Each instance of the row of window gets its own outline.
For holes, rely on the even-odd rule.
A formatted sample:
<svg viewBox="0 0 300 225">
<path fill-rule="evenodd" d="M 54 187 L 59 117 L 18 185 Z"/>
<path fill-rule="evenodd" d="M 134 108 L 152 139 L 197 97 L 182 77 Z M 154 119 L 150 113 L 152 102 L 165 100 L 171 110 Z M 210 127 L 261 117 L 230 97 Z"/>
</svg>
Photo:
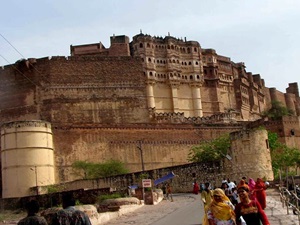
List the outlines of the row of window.
<svg viewBox="0 0 300 225">
<path fill-rule="evenodd" d="M 198 52 L 198 48 L 196 47 L 193 48 L 187 47 L 188 48 L 183 47 L 179 47 L 176 45 L 156 45 L 154 46 L 153 44 L 147 43 L 144 45 L 144 43 L 140 43 L 139 46 L 140 48 L 144 48 L 145 45 L 148 48 L 152 48 L 150 47 L 154 48 L 155 47 L 157 49 L 169 49 L 179 51 L 182 53 L 191 53 L 192 48 L 193 50 L 194 52 Z"/>
<path fill-rule="evenodd" d="M 212 63 L 210 62 L 217 63 L 217 59 L 214 57 L 207 57 L 208 61 L 208 62 Z M 206 58 L 205 55 L 202 59 L 203 62 L 206 63 Z"/>
<path fill-rule="evenodd" d="M 167 62 L 171 63 L 175 63 L 180 64 L 180 61 L 178 60 L 173 59 L 172 61 L 172 59 L 166 60 L 161 60 L 157 59 L 156 61 L 154 58 L 153 63 L 162 64 L 166 64 Z M 191 61 L 185 62 L 187 61 L 181 61 L 181 65 L 192 65 L 192 62 Z M 152 59 L 150 58 L 148 58 L 148 62 L 151 63 L 152 63 Z M 195 61 L 195 65 L 199 65 L 199 62 L 197 61 Z M 145 62 L 145 60 L 146 59 L 142 58 L 142 61 Z"/>
<path fill-rule="evenodd" d="M 221 74 L 220 73 L 219 78 L 222 80 L 229 81 L 233 81 L 233 77 L 231 75 Z"/>
<path fill-rule="evenodd" d="M 188 80 L 188 76 L 186 75 L 182 75 L 178 73 L 161 74 L 157 74 L 150 71 L 149 73 L 148 71 L 148 75 L 152 77 L 153 76 L 158 78 L 162 78 L 164 79 L 176 77 L 179 79 L 181 79 Z M 189 78 L 190 80 L 194 80 L 194 75 L 190 75 Z M 196 80 L 200 80 L 200 75 L 196 75 L 195 78 Z M 144 74 L 146 75 L 145 71 Z"/>
</svg>

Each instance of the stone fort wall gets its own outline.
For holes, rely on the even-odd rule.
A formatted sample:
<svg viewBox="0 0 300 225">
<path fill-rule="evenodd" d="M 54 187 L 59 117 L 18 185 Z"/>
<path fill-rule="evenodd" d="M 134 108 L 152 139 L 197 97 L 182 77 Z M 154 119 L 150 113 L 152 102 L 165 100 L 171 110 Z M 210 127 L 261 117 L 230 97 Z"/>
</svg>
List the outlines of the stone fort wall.
<svg viewBox="0 0 300 225">
<path fill-rule="evenodd" d="M 140 35 L 130 44 L 126 37 L 113 39 L 111 49 L 102 48 L 101 54 L 73 54 L 69 57 L 57 57 L 21 60 L 12 65 L 4 66 L 0 71 L 0 124 L 10 121 L 31 120 L 43 120 L 52 124 L 54 147 L 57 153 L 55 157 L 56 169 L 56 180 L 63 182 L 74 179 L 69 170 L 71 163 L 77 160 L 90 160 L 98 163 L 110 159 L 119 159 L 124 161 L 131 171 L 141 170 L 141 158 L 136 146 L 141 143 L 146 170 L 187 163 L 188 149 L 200 141 L 213 139 L 225 133 L 241 130 L 245 123 L 259 118 L 259 114 L 270 106 L 272 100 L 278 100 L 295 112 L 295 118 L 286 119 L 280 124 L 269 126 L 279 130 L 281 140 L 289 144 L 296 143 L 299 147 L 299 93 L 297 83 L 289 84 L 286 94 L 266 87 L 260 75 L 247 72 L 243 63 L 234 63 L 227 57 L 218 55 L 215 50 L 203 50 L 199 43 L 168 38 L 156 38 Z M 228 112 L 235 112 L 236 118 L 223 117 Z M 296 132 L 293 139 L 287 138 L 293 128 Z"/>
<path fill-rule="evenodd" d="M 222 127 L 213 127 L 209 126 L 197 128 L 192 125 L 153 126 L 149 125 L 137 125 L 125 127 L 75 127 L 65 128 L 59 127 L 53 130 L 53 136 L 56 158 L 57 180 L 64 181 L 69 181 L 75 178 L 71 166 L 72 162 L 80 160 L 86 160 L 90 162 L 103 162 L 111 159 L 123 161 L 126 167 L 132 172 L 142 171 L 144 167 L 145 170 L 151 170 L 168 166 L 182 165 L 188 163 L 188 154 L 191 148 L 202 141 L 216 138 L 225 133 L 229 133 L 241 129 L 240 126 L 229 125 Z"/>
</svg>

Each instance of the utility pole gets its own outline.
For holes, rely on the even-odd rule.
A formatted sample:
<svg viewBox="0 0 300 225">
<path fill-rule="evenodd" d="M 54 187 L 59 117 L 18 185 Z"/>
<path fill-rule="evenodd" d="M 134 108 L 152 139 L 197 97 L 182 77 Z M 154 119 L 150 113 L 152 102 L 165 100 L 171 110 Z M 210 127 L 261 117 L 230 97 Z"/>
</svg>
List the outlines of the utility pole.
<svg viewBox="0 0 300 225">
<path fill-rule="evenodd" d="M 137 147 L 140 151 L 141 161 L 142 167 L 142 171 L 145 171 L 144 164 L 143 156 L 142 141 L 140 140 L 136 141 L 138 142 Z"/>
</svg>

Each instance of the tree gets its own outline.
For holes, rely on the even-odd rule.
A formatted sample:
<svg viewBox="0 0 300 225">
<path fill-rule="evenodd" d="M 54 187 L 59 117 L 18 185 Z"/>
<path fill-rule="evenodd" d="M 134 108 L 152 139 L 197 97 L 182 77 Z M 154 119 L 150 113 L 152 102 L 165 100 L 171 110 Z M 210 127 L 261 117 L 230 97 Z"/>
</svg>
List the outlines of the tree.
<svg viewBox="0 0 300 225">
<path fill-rule="evenodd" d="M 225 157 L 229 148 L 230 148 L 230 141 L 229 134 L 225 134 L 227 135 L 220 136 L 220 137 L 213 140 L 207 141 L 204 142 L 199 145 L 192 147 L 192 148 L 189 153 L 188 160 L 188 161 L 193 162 L 203 162 L 214 161 L 218 161 Z"/>
<path fill-rule="evenodd" d="M 282 105 L 282 103 L 278 101 L 272 101 L 271 104 L 272 104 L 271 108 L 267 111 L 262 113 L 262 115 L 270 118 L 276 120 L 280 119 L 282 116 L 293 115 L 295 115 L 294 114 L 293 110 L 289 109 L 288 109 Z"/>
<path fill-rule="evenodd" d="M 277 175 L 280 170 L 283 171 L 289 168 L 290 167 L 296 167 L 296 168 L 300 166 L 300 153 L 299 149 L 295 148 L 291 148 L 282 143 L 281 144 L 278 140 L 278 135 L 275 133 L 268 131 L 268 136 L 269 144 L 271 152 L 272 165 L 275 175 Z"/>
<path fill-rule="evenodd" d="M 100 178 L 118 175 L 120 174 L 124 174 L 130 172 L 125 167 L 124 163 L 121 162 L 116 160 L 109 160 L 109 161 L 102 163 L 92 163 L 84 161 L 77 161 L 72 164 L 72 167 L 75 175 L 83 177 L 85 179 L 91 179 Z"/>
</svg>

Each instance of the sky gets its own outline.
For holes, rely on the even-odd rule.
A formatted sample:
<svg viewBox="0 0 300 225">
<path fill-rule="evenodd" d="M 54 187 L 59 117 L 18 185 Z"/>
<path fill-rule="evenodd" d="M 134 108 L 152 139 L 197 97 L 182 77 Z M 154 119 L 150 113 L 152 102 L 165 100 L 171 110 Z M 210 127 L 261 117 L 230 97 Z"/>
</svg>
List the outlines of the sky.
<svg viewBox="0 0 300 225">
<path fill-rule="evenodd" d="M 230 57 L 233 62 L 245 62 L 247 72 L 261 75 L 267 87 L 274 87 L 278 90 L 284 92 L 289 83 L 297 82 L 300 86 L 300 73 L 297 68 L 300 63 L 300 0 L 159 0 L 26 0 L 10 0 L 1 2 L 0 27 L 0 66 L 11 64 L 22 58 L 39 58 L 55 56 L 70 56 L 70 45 L 78 45 L 102 42 L 107 49 L 110 45 L 110 36 L 117 35 L 127 35 L 132 41 L 132 37 L 140 33 L 164 37 L 169 34 L 175 37 L 199 42 L 202 48 L 212 48 L 216 50 L 217 54 Z"/>
</svg>

